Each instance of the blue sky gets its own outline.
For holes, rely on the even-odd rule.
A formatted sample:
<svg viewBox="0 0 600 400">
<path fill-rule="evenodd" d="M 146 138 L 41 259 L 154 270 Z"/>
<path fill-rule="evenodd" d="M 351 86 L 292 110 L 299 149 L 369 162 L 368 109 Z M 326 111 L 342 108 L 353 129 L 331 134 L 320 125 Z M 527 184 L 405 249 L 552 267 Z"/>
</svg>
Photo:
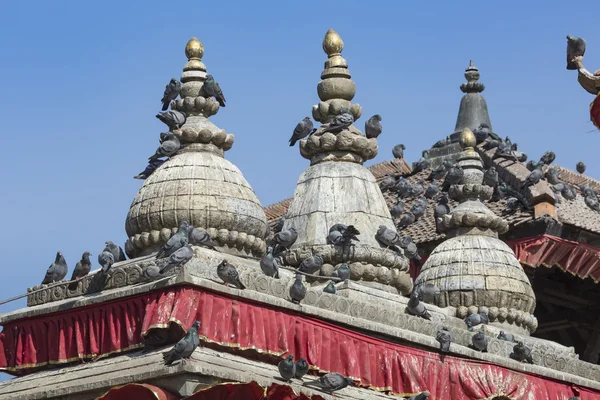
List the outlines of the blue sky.
<svg viewBox="0 0 600 400">
<path fill-rule="evenodd" d="M 600 134 L 589 121 L 588 107 L 593 97 L 578 86 L 576 72 L 565 70 L 566 34 L 573 34 L 589 40 L 584 64 L 592 71 L 600 67 L 600 42 L 597 24 L 574 5 L 557 1 L 456 3 L 452 2 L 274 2 L 178 2 L 176 8 L 159 1 L 51 1 L 8 2 L 2 5 L 4 18 L 0 30 L 0 77 L 4 93 L 0 100 L 3 128 L 4 166 L 0 204 L 4 214 L 0 240 L 3 259 L 0 300 L 25 293 L 26 288 L 40 283 L 57 250 L 63 252 L 71 269 L 86 249 L 96 256 L 106 240 L 125 243 L 124 222 L 131 202 L 142 182 L 131 177 L 144 169 L 147 157 L 154 153 L 163 125 L 155 117 L 165 85 L 171 77 L 179 77 L 186 60 L 183 48 L 190 37 L 197 36 L 205 46 L 204 64 L 220 83 L 228 102 L 211 120 L 237 137 L 233 148 L 225 156 L 241 169 L 264 206 L 292 195 L 299 175 L 309 164 L 287 143 L 296 122 L 311 114 L 311 106 L 319 101 L 315 90 L 326 58 L 320 44 L 328 28 L 334 28 L 345 41 L 344 55 L 358 89 L 354 100 L 363 106 L 363 118 L 356 123 L 361 129 L 368 115 L 382 114 L 384 131 L 379 140 L 379 155 L 368 164 L 390 159 L 393 145 L 404 142 L 408 161 L 416 161 L 421 151 L 454 131 L 464 70 L 472 58 L 481 74 L 494 131 L 510 138 L 533 159 L 547 150 L 555 150 L 558 164 L 573 168 L 580 159 L 587 162 L 589 176 L 600 176 L 600 162 L 596 156 Z M 0 313 L 26 306 L 23 300 L 0 306 Z"/>
</svg>

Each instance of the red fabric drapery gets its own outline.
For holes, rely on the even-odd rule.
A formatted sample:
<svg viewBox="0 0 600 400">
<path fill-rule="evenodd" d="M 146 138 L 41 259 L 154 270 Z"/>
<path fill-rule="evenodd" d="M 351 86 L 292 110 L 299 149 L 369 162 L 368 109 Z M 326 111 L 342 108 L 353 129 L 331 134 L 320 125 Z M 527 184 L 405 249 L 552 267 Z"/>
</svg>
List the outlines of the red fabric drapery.
<svg viewBox="0 0 600 400">
<path fill-rule="evenodd" d="M 590 116 L 591 120 L 596 128 L 600 130 L 600 93 L 592 102 L 590 105 Z"/>
<path fill-rule="evenodd" d="M 523 264 L 534 267 L 543 266 L 550 267 L 557 266 L 563 270 L 584 279 L 589 277 L 597 283 L 600 279 L 600 249 L 585 243 L 581 243 L 567 240 L 549 235 L 543 235 L 534 237 L 508 241 L 509 246 L 513 249 L 518 260 Z"/>
<path fill-rule="evenodd" d="M 175 395 L 155 386 L 147 384 L 128 384 L 123 386 L 113 388 L 103 395 L 97 398 L 96 400 L 176 400 L 180 399 L 180 396 Z"/>
<path fill-rule="evenodd" d="M 324 372 L 335 371 L 355 379 L 356 383 L 377 390 L 388 390 L 397 393 L 416 393 L 427 389 L 432 393 L 431 399 L 458 400 L 485 399 L 504 392 L 515 399 L 526 399 L 531 392 L 536 400 L 560 400 L 571 397 L 574 390 L 567 384 L 521 373 L 471 360 L 447 357 L 442 364 L 438 354 L 382 340 L 306 316 L 206 291 L 196 287 L 171 287 L 162 290 L 124 299 L 111 303 L 62 312 L 47 316 L 8 323 L 4 326 L 3 337 L 0 342 L 0 366 L 11 371 L 42 363 L 56 363 L 77 358 L 79 353 L 91 351 L 103 356 L 120 344 L 126 349 L 140 345 L 142 333 L 153 327 L 165 327 L 170 321 L 188 327 L 195 320 L 201 320 L 200 334 L 203 340 L 214 343 L 224 351 L 230 351 L 234 348 L 249 349 L 271 354 L 293 353 L 297 358 L 304 357 L 315 368 Z M 581 400 L 600 399 L 600 392 L 582 389 Z"/>
</svg>

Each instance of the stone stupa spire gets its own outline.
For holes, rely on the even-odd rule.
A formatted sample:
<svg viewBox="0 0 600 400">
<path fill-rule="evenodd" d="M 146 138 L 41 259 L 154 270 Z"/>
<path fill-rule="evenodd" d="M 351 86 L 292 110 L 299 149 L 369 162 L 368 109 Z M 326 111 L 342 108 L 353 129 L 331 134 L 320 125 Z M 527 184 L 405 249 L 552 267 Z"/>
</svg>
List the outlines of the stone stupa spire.
<svg viewBox="0 0 600 400">
<path fill-rule="evenodd" d="M 179 129 L 170 131 L 181 141 L 181 149 L 147 178 L 135 197 L 127 216 L 126 227 L 127 234 L 126 251 L 131 258 L 149 254 L 156 250 L 176 232 L 179 222 L 186 221 L 207 231 L 227 253 L 246 255 L 262 255 L 266 249 L 267 223 L 263 208 L 253 190 L 237 167 L 224 158 L 224 152 L 230 149 L 234 142 L 234 135 L 214 125 L 208 118 L 218 112 L 220 105 L 215 99 L 204 94 L 202 88 L 207 76 L 206 67 L 202 61 L 204 47 L 198 39 L 194 37 L 186 44 L 185 53 L 189 61 L 185 64 L 181 78 L 182 86 L 179 99 L 172 103 L 172 108 L 184 113 L 187 117 L 184 125 Z"/>
<path fill-rule="evenodd" d="M 527 334 L 537 328 L 537 321 L 533 314 L 536 304 L 535 295 L 528 279 L 521 265 L 508 245 L 498 238 L 498 234 L 505 233 L 508 229 L 508 223 L 495 214 L 481 201 L 491 197 L 493 189 L 482 183 L 484 174 L 481 159 L 475 150 L 476 138 L 469 128 L 465 128 L 458 139 L 462 149 L 457 163 L 462 167 L 464 174 L 461 184 L 450 186 L 449 194 L 461 203 L 443 218 L 441 229 L 445 230 L 447 239 L 435 248 L 423 266 L 415 282 L 416 287 L 430 282 L 440 288 L 441 293 L 435 304 L 441 307 L 452 306 L 457 308 L 457 316 L 463 318 L 467 315 L 483 311 L 488 313 L 491 322 L 499 325 L 505 329 Z"/>
<path fill-rule="evenodd" d="M 320 275 L 329 275 L 342 263 L 348 263 L 351 270 L 351 279 L 386 290 L 394 288 L 405 295 L 412 287 L 412 282 L 407 273 L 408 261 L 404 256 L 386 248 L 376 240 L 375 235 L 380 225 L 395 229 L 388 207 L 372 173 L 362 165 L 364 161 L 371 159 L 377 154 L 377 138 L 369 139 L 353 124 L 343 129 L 329 132 L 330 123 L 341 113 L 351 113 L 355 122 L 359 119 L 362 111 L 360 105 L 351 103 L 356 91 L 356 85 L 351 79 L 346 60 L 341 56 L 343 41 L 335 31 L 330 29 L 325 36 L 323 48 L 328 57 L 317 88 L 320 102 L 313 107 L 313 118 L 323 124 L 308 138 L 300 141 L 300 154 L 311 161 L 311 165 L 303 172 L 298 181 L 294 196 L 285 218 L 284 229 L 294 227 L 298 233 L 298 239 L 291 248 L 284 253 L 284 262 L 297 267 L 301 261 L 314 254 L 321 254 L 325 261 Z M 360 232 L 359 241 L 351 246 L 335 246 L 327 241 L 329 230 L 334 224 L 354 225 Z"/>
</svg>

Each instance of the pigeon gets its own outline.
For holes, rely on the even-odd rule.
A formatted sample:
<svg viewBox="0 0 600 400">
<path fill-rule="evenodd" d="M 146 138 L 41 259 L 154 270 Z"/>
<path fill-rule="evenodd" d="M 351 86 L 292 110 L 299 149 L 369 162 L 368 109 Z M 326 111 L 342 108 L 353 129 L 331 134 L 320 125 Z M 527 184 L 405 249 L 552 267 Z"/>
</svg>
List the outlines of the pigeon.
<svg viewBox="0 0 600 400">
<path fill-rule="evenodd" d="M 404 249 L 404 254 L 411 260 L 415 260 L 415 263 L 416 262 L 418 266 L 421 259 L 421 257 L 418 253 L 417 245 L 413 242 L 411 237 L 405 237 L 401 243 L 400 242 L 400 246 Z M 408 240 L 404 241 L 406 240 L 404 239 L 410 239 Z"/>
<path fill-rule="evenodd" d="M 379 186 L 382 191 L 387 189 L 391 189 L 396 183 L 396 181 L 394 177 L 387 175 L 385 175 L 381 181 L 379 185 Z"/>
<path fill-rule="evenodd" d="M 534 364 L 531 353 L 531 349 L 519 341 L 513 348 L 513 353 L 510 354 L 510 358 L 520 362 L 526 361 L 527 363 Z"/>
<path fill-rule="evenodd" d="M 584 39 L 571 35 L 567 35 L 567 64 L 566 69 L 571 70 L 578 70 L 578 65 L 573 60 L 577 57 L 582 57 L 585 53 L 586 47 L 586 43 Z"/>
<path fill-rule="evenodd" d="M 102 268 L 100 272 L 100 273 L 105 274 L 104 275 L 108 273 L 112 267 L 115 261 L 114 258 L 113 254 L 109 251 L 107 250 L 103 250 L 98 256 L 98 262 L 99 264 Z"/>
<path fill-rule="evenodd" d="M 448 196 L 445 194 L 443 194 L 438 201 L 438 202 L 434 209 L 434 217 L 436 224 L 436 228 L 437 228 L 441 225 L 439 225 L 442 221 L 444 216 L 450 212 L 450 207 L 448 204 Z M 439 229 L 436 230 L 439 232 Z"/>
<path fill-rule="evenodd" d="M 185 124 L 186 120 L 186 115 L 180 111 L 172 110 L 168 110 L 170 111 L 160 112 L 156 116 L 159 120 L 164 123 L 171 129 L 178 129 Z"/>
<path fill-rule="evenodd" d="M 486 336 L 483 332 L 479 331 L 474 335 L 472 337 L 472 347 L 482 352 L 487 352 L 487 350 L 488 340 Z"/>
<path fill-rule="evenodd" d="M 516 158 L 518 162 L 523 162 L 527 161 L 528 157 L 526 153 L 519 151 L 513 151 L 513 153 Z"/>
<path fill-rule="evenodd" d="M 274 235 L 274 241 L 279 249 L 282 248 L 288 248 L 295 243 L 298 237 L 297 231 L 293 227 L 288 229 L 283 229 L 279 232 Z"/>
<path fill-rule="evenodd" d="M 341 263 L 334 271 L 332 275 L 333 277 L 337 277 L 338 278 L 342 281 L 344 281 L 350 278 L 350 268 L 348 264 L 346 263 Z"/>
<path fill-rule="evenodd" d="M 279 279 L 279 263 L 278 259 L 274 258 L 272 252 L 272 248 L 269 248 L 269 252 L 262 257 L 259 263 L 262 271 L 265 275 Z"/>
<path fill-rule="evenodd" d="M 156 161 L 149 162 L 145 170 L 133 177 L 135 179 L 139 179 L 144 180 L 148 178 L 151 174 L 163 164 L 167 160 L 154 160 Z"/>
<path fill-rule="evenodd" d="M 212 75 L 208 74 L 206 78 L 202 87 L 202 90 L 205 95 L 209 97 L 214 97 L 218 102 L 221 107 L 225 107 L 225 103 L 226 101 L 222 91 L 217 81 L 213 77 Z"/>
<path fill-rule="evenodd" d="M 440 164 L 432 170 L 430 174 L 427 178 L 428 181 L 431 181 L 438 180 L 444 177 L 447 172 L 447 170 L 444 164 Z"/>
<path fill-rule="evenodd" d="M 506 334 L 504 331 L 500 331 L 497 337 L 498 339 L 511 342 L 515 342 L 515 340 L 514 335 L 510 334 Z"/>
<path fill-rule="evenodd" d="M 429 153 L 428 151 L 424 151 L 421 158 L 415 164 L 412 170 L 411 175 L 414 175 L 420 172 L 430 168 L 431 164 L 431 162 L 429 159 Z"/>
<path fill-rule="evenodd" d="M 533 160 L 531 160 L 527 162 L 526 167 L 529 171 L 533 171 L 534 170 L 538 167 L 539 163 Z"/>
<path fill-rule="evenodd" d="M 142 272 L 143 277 L 147 279 L 152 279 L 157 277 L 160 273 L 160 268 L 159 266 L 155 264 L 150 264 L 152 265 L 147 266 Z"/>
<path fill-rule="evenodd" d="M 555 159 L 555 153 L 551 151 L 548 151 L 544 153 L 540 159 L 540 163 L 542 163 L 546 165 L 550 165 Z"/>
<path fill-rule="evenodd" d="M 301 274 L 297 273 L 296 278 L 294 282 L 290 287 L 289 291 L 290 297 L 293 303 L 298 304 L 304 299 L 307 293 L 307 290 L 303 283 L 303 278 Z"/>
<path fill-rule="evenodd" d="M 416 219 L 418 219 L 425 214 L 427 204 L 427 200 L 423 198 L 421 198 L 414 202 L 410 210 L 413 215 L 414 215 Z"/>
<path fill-rule="evenodd" d="M 441 292 L 437 286 L 432 283 L 426 283 L 419 286 L 418 291 L 420 299 L 426 303 L 434 304 L 439 296 Z"/>
<path fill-rule="evenodd" d="M 426 198 L 431 199 L 435 197 L 438 193 L 440 188 L 440 186 L 438 182 L 434 181 L 429 185 L 425 191 L 425 194 L 424 194 Z"/>
<path fill-rule="evenodd" d="M 473 130 L 474 135 L 475 135 L 477 142 L 477 143 L 481 143 L 485 141 L 489 136 L 490 138 L 491 130 L 490 126 L 486 123 L 481 123 L 477 128 Z"/>
<path fill-rule="evenodd" d="M 584 194 L 584 200 L 586 205 L 591 209 L 595 211 L 600 212 L 600 205 L 597 194 L 590 188 L 590 189 L 585 191 Z"/>
<path fill-rule="evenodd" d="M 398 144 L 393 147 L 392 152 L 394 158 L 401 159 L 403 158 L 403 152 L 406 148 L 404 144 Z"/>
<path fill-rule="evenodd" d="M 149 157 L 149 162 L 151 163 L 163 157 L 170 157 L 176 153 L 180 149 L 181 145 L 179 139 L 173 133 L 169 133 L 164 141 L 160 145 L 153 156 Z"/>
<path fill-rule="evenodd" d="M 431 316 L 425 306 L 423 302 L 421 302 L 419 298 L 419 294 L 417 290 L 413 290 L 413 291 L 407 304 L 407 309 L 410 314 L 416 316 L 429 320 L 431 320 Z"/>
<path fill-rule="evenodd" d="M 394 186 L 394 190 L 398 195 L 401 198 L 407 197 L 409 193 L 410 186 L 411 186 L 409 182 L 404 177 L 400 177 Z"/>
<path fill-rule="evenodd" d="M 521 186 L 521 190 L 527 187 L 532 186 L 536 184 L 540 181 L 543 176 L 543 171 L 542 173 L 541 165 L 537 165 L 539 166 L 531 172 L 525 180 Z"/>
<path fill-rule="evenodd" d="M 380 135 L 382 131 L 381 116 L 377 114 L 375 114 L 365 122 L 365 134 L 367 138 L 376 138 Z"/>
<path fill-rule="evenodd" d="M 322 256 L 318 254 L 315 254 L 303 260 L 298 267 L 298 271 L 300 271 L 309 274 L 314 274 L 321 269 L 324 263 L 324 260 Z"/>
<path fill-rule="evenodd" d="M 546 172 L 545 177 L 548 182 L 552 185 L 560 184 L 560 180 L 558 176 L 558 170 L 555 168 L 549 168 Z"/>
<path fill-rule="evenodd" d="M 290 147 L 294 146 L 297 141 L 306 137 L 315 132 L 313 123 L 309 117 L 305 117 L 302 121 L 299 122 L 295 128 L 291 137 L 289 140 L 289 145 Z"/>
<path fill-rule="evenodd" d="M 410 225 L 415 222 L 416 218 L 414 214 L 412 212 L 408 211 L 409 212 L 405 212 L 400 218 L 400 220 L 397 225 L 401 228 L 404 228 Z"/>
<path fill-rule="evenodd" d="M 442 353 L 446 353 L 449 351 L 450 345 L 453 339 L 451 334 L 448 328 L 447 327 L 443 327 L 438 330 L 436 335 L 436 339 L 440 344 L 440 350 Z"/>
<path fill-rule="evenodd" d="M 323 292 L 331 294 L 336 294 L 336 292 L 337 290 L 333 281 L 330 281 L 323 290 Z"/>
<path fill-rule="evenodd" d="M 576 197 L 576 193 L 572 186 L 565 183 L 561 192 L 562 195 L 565 199 L 570 200 L 574 200 Z"/>
<path fill-rule="evenodd" d="M 408 186 L 408 195 L 412 197 L 416 197 L 421 195 L 424 191 L 424 180 L 419 180 L 418 182 Z"/>
<path fill-rule="evenodd" d="M 445 146 L 449 144 L 451 141 L 449 137 L 447 137 L 445 138 L 440 140 L 433 145 L 432 148 L 440 148 Z"/>
<path fill-rule="evenodd" d="M 163 354 L 164 365 L 172 365 L 174 361 L 181 360 L 183 362 L 191 357 L 191 356 L 200 343 L 200 339 L 198 333 L 198 329 L 200 326 L 200 321 L 195 321 L 188 330 L 183 338 L 178 341 L 172 349 L 164 353 Z"/>
<path fill-rule="evenodd" d="M 194 254 L 192 247 L 188 244 L 180 248 L 171 254 L 167 260 L 166 264 L 160 269 L 160 274 L 165 274 L 169 270 L 175 267 L 179 267 L 184 265 L 193 258 Z"/>
<path fill-rule="evenodd" d="M 295 378 L 301 380 L 302 380 L 303 376 L 306 375 L 309 369 L 309 365 L 306 360 L 305 358 L 301 358 L 295 362 Z"/>
<path fill-rule="evenodd" d="M 162 111 L 166 111 L 172 101 L 176 99 L 180 92 L 181 88 L 181 82 L 175 78 L 172 78 L 165 88 L 164 94 L 161 100 L 163 104 Z"/>
<path fill-rule="evenodd" d="M 488 137 L 484 142 L 487 150 L 498 148 L 502 142 L 501 140 L 494 139 L 490 137 Z"/>
<path fill-rule="evenodd" d="M 394 206 L 390 209 L 390 213 L 392 217 L 396 218 L 400 216 L 404 211 L 405 205 L 403 201 L 402 200 L 398 200 Z"/>
<path fill-rule="evenodd" d="M 341 374 L 336 372 L 332 372 L 325 375 L 311 382 L 305 383 L 305 386 L 314 386 L 320 389 L 324 392 L 330 394 L 334 392 L 342 389 L 353 384 L 353 379 L 345 377 Z"/>
<path fill-rule="evenodd" d="M 104 251 L 109 251 L 113 256 L 115 262 L 119 262 L 127 260 L 124 252 L 122 248 L 111 241 L 107 241 L 106 243 L 105 241 L 105 247 Z"/>
<path fill-rule="evenodd" d="M 506 197 L 507 187 L 505 184 L 500 183 L 498 186 L 494 187 L 492 198 L 489 200 L 493 202 L 498 202 Z"/>
<path fill-rule="evenodd" d="M 60 250 L 56 255 L 55 261 L 50 265 L 41 284 L 49 284 L 55 282 L 62 281 L 65 277 L 67 275 L 68 269 L 66 262 Z"/>
<path fill-rule="evenodd" d="M 223 260 L 217 267 L 217 274 L 220 279 L 223 280 L 225 285 L 230 285 L 234 286 L 239 289 L 245 289 L 245 287 L 240 280 L 238 272 L 236 268 L 232 265 L 227 262 L 227 260 Z"/>
<path fill-rule="evenodd" d="M 276 234 L 280 232 L 281 232 L 285 223 L 285 219 L 284 217 L 280 217 L 275 225 L 273 229 L 273 233 Z"/>
<path fill-rule="evenodd" d="M 195 227 L 190 226 L 190 231 L 188 235 L 188 240 L 191 245 L 200 246 L 206 247 L 214 250 L 219 245 L 213 241 L 208 232 L 201 228 Z"/>
<path fill-rule="evenodd" d="M 388 247 L 393 247 L 397 245 L 400 241 L 400 235 L 394 230 L 389 228 L 384 225 L 380 225 L 376 233 L 375 238 L 384 245 Z"/>
<path fill-rule="evenodd" d="M 409 397 L 407 400 L 428 400 L 430 395 L 430 393 L 429 391 L 425 391 L 417 395 Z"/>
<path fill-rule="evenodd" d="M 168 257 L 176 251 L 182 247 L 186 246 L 189 242 L 189 234 L 191 226 L 185 221 L 180 221 L 177 233 L 170 238 L 163 246 L 156 255 L 156 259 Z"/>
<path fill-rule="evenodd" d="M 517 158 L 514 153 L 514 148 L 507 136 L 506 140 L 500 142 L 494 154 L 493 159 L 500 157 L 517 161 Z"/>
<path fill-rule="evenodd" d="M 331 228 L 328 235 L 328 242 L 337 245 L 349 245 L 353 241 L 359 241 L 359 239 L 355 236 L 361 233 L 352 225 L 347 225 L 337 224 L 333 227 L 338 226 L 338 229 Z"/>
<path fill-rule="evenodd" d="M 483 179 L 483 183 L 488 186 L 495 187 L 499 184 L 499 180 L 498 173 L 495 168 L 496 167 L 492 166 L 487 170 L 485 171 Z"/>
<path fill-rule="evenodd" d="M 586 168 L 586 164 L 584 162 L 580 161 L 576 164 L 576 169 L 578 173 L 583 174 L 585 172 Z"/>
<path fill-rule="evenodd" d="M 90 272 L 91 268 L 90 253 L 89 251 L 85 251 L 82 256 L 81 260 L 77 262 L 72 274 L 71 281 L 76 281 L 70 283 L 68 287 L 69 290 L 76 290 L 78 283 L 76 280 L 85 276 Z"/>
<path fill-rule="evenodd" d="M 348 108 L 342 108 L 340 112 L 334 119 L 321 133 L 331 132 L 338 133 L 347 128 L 354 122 L 354 117 Z"/>
<path fill-rule="evenodd" d="M 510 213 L 508 212 L 513 212 L 520 208 L 520 200 L 515 197 L 509 197 L 506 202 L 506 205 L 505 212 Z"/>
<path fill-rule="evenodd" d="M 443 183 L 442 190 L 446 192 L 448 191 L 451 185 L 460 184 L 464 176 L 464 171 L 460 165 L 454 164 L 448 171 L 445 178 Z"/>
<path fill-rule="evenodd" d="M 291 382 L 291 379 L 295 377 L 296 370 L 296 366 L 293 360 L 293 354 L 289 354 L 285 359 L 281 360 L 278 364 L 278 368 L 280 376 L 287 382 Z"/>
<path fill-rule="evenodd" d="M 489 322 L 489 318 L 487 314 L 483 313 L 479 313 L 471 314 L 465 318 L 465 322 L 468 328 L 468 330 L 472 330 L 473 327 L 482 324 L 488 324 Z"/>
</svg>

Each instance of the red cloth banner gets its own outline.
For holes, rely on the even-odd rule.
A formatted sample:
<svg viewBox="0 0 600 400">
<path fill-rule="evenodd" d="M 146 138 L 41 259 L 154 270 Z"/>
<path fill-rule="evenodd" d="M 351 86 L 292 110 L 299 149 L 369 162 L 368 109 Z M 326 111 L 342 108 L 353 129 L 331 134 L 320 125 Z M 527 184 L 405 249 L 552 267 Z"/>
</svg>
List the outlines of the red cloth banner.
<svg viewBox="0 0 600 400">
<path fill-rule="evenodd" d="M 251 349 L 264 353 L 279 355 L 293 353 L 296 358 L 305 357 L 313 369 L 323 372 L 335 371 L 353 378 L 356 384 L 380 391 L 390 391 L 397 394 L 414 394 L 426 390 L 430 391 L 432 400 L 461 400 L 484 399 L 503 394 L 513 399 L 562 400 L 573 396 L 573 389 L 567 384 L 475 361 L 447 356 L 442 363 L 437 353 L 390 342 L 303 315 L 206 291 L 197 287 L 171 287 L 162 290 L 105 304 L 66 311 L 41 317 L 7 323 L 0 339 L 0 367 L 10 371 L 17 371 L 46 363 L 60 363 L 79 358 L 79 354 L 94 354 L 100 356 L 140 346 L 142 334 L 155 327 L 160 328 L 174 322 L 188 328 L 196 319 L 202 321 L 199 333 L 203 341 L 213 343 L 223 351 Z M 581 388 L 581 400 L 600 399 L 600 392 Z M 241 352 L 242 356 L 251 357 L 256 353 Z"/>
<path fill-rule="evenodd" d="M 550 267 L 557 266 L 563 270 L 579 277 L 582 279 L 590 278 L 597 283 L 600 279 L 600 249 L 585 243 L 571 241 L 548 235 L 542 235 L 534 237 L 508 241 L 507 243 L 513 250 L 518 260 L 523 264 L 533 267 L 543 266 Z"/>
<path fill-rule="evenodd" d="M 591 120 L 596 128 L 600 130 L 600 94 L 599 94 L 590 105 L 590 116 Z"/>
<path fill-rule="evenodd" d="M 180 396 L 172 394 L 158 387 L 147 384 L 129 384 L 122 386 L 113 388 L 103 395 L 95 400 L 176 400 L 180 399 Z"/>
</svg>

